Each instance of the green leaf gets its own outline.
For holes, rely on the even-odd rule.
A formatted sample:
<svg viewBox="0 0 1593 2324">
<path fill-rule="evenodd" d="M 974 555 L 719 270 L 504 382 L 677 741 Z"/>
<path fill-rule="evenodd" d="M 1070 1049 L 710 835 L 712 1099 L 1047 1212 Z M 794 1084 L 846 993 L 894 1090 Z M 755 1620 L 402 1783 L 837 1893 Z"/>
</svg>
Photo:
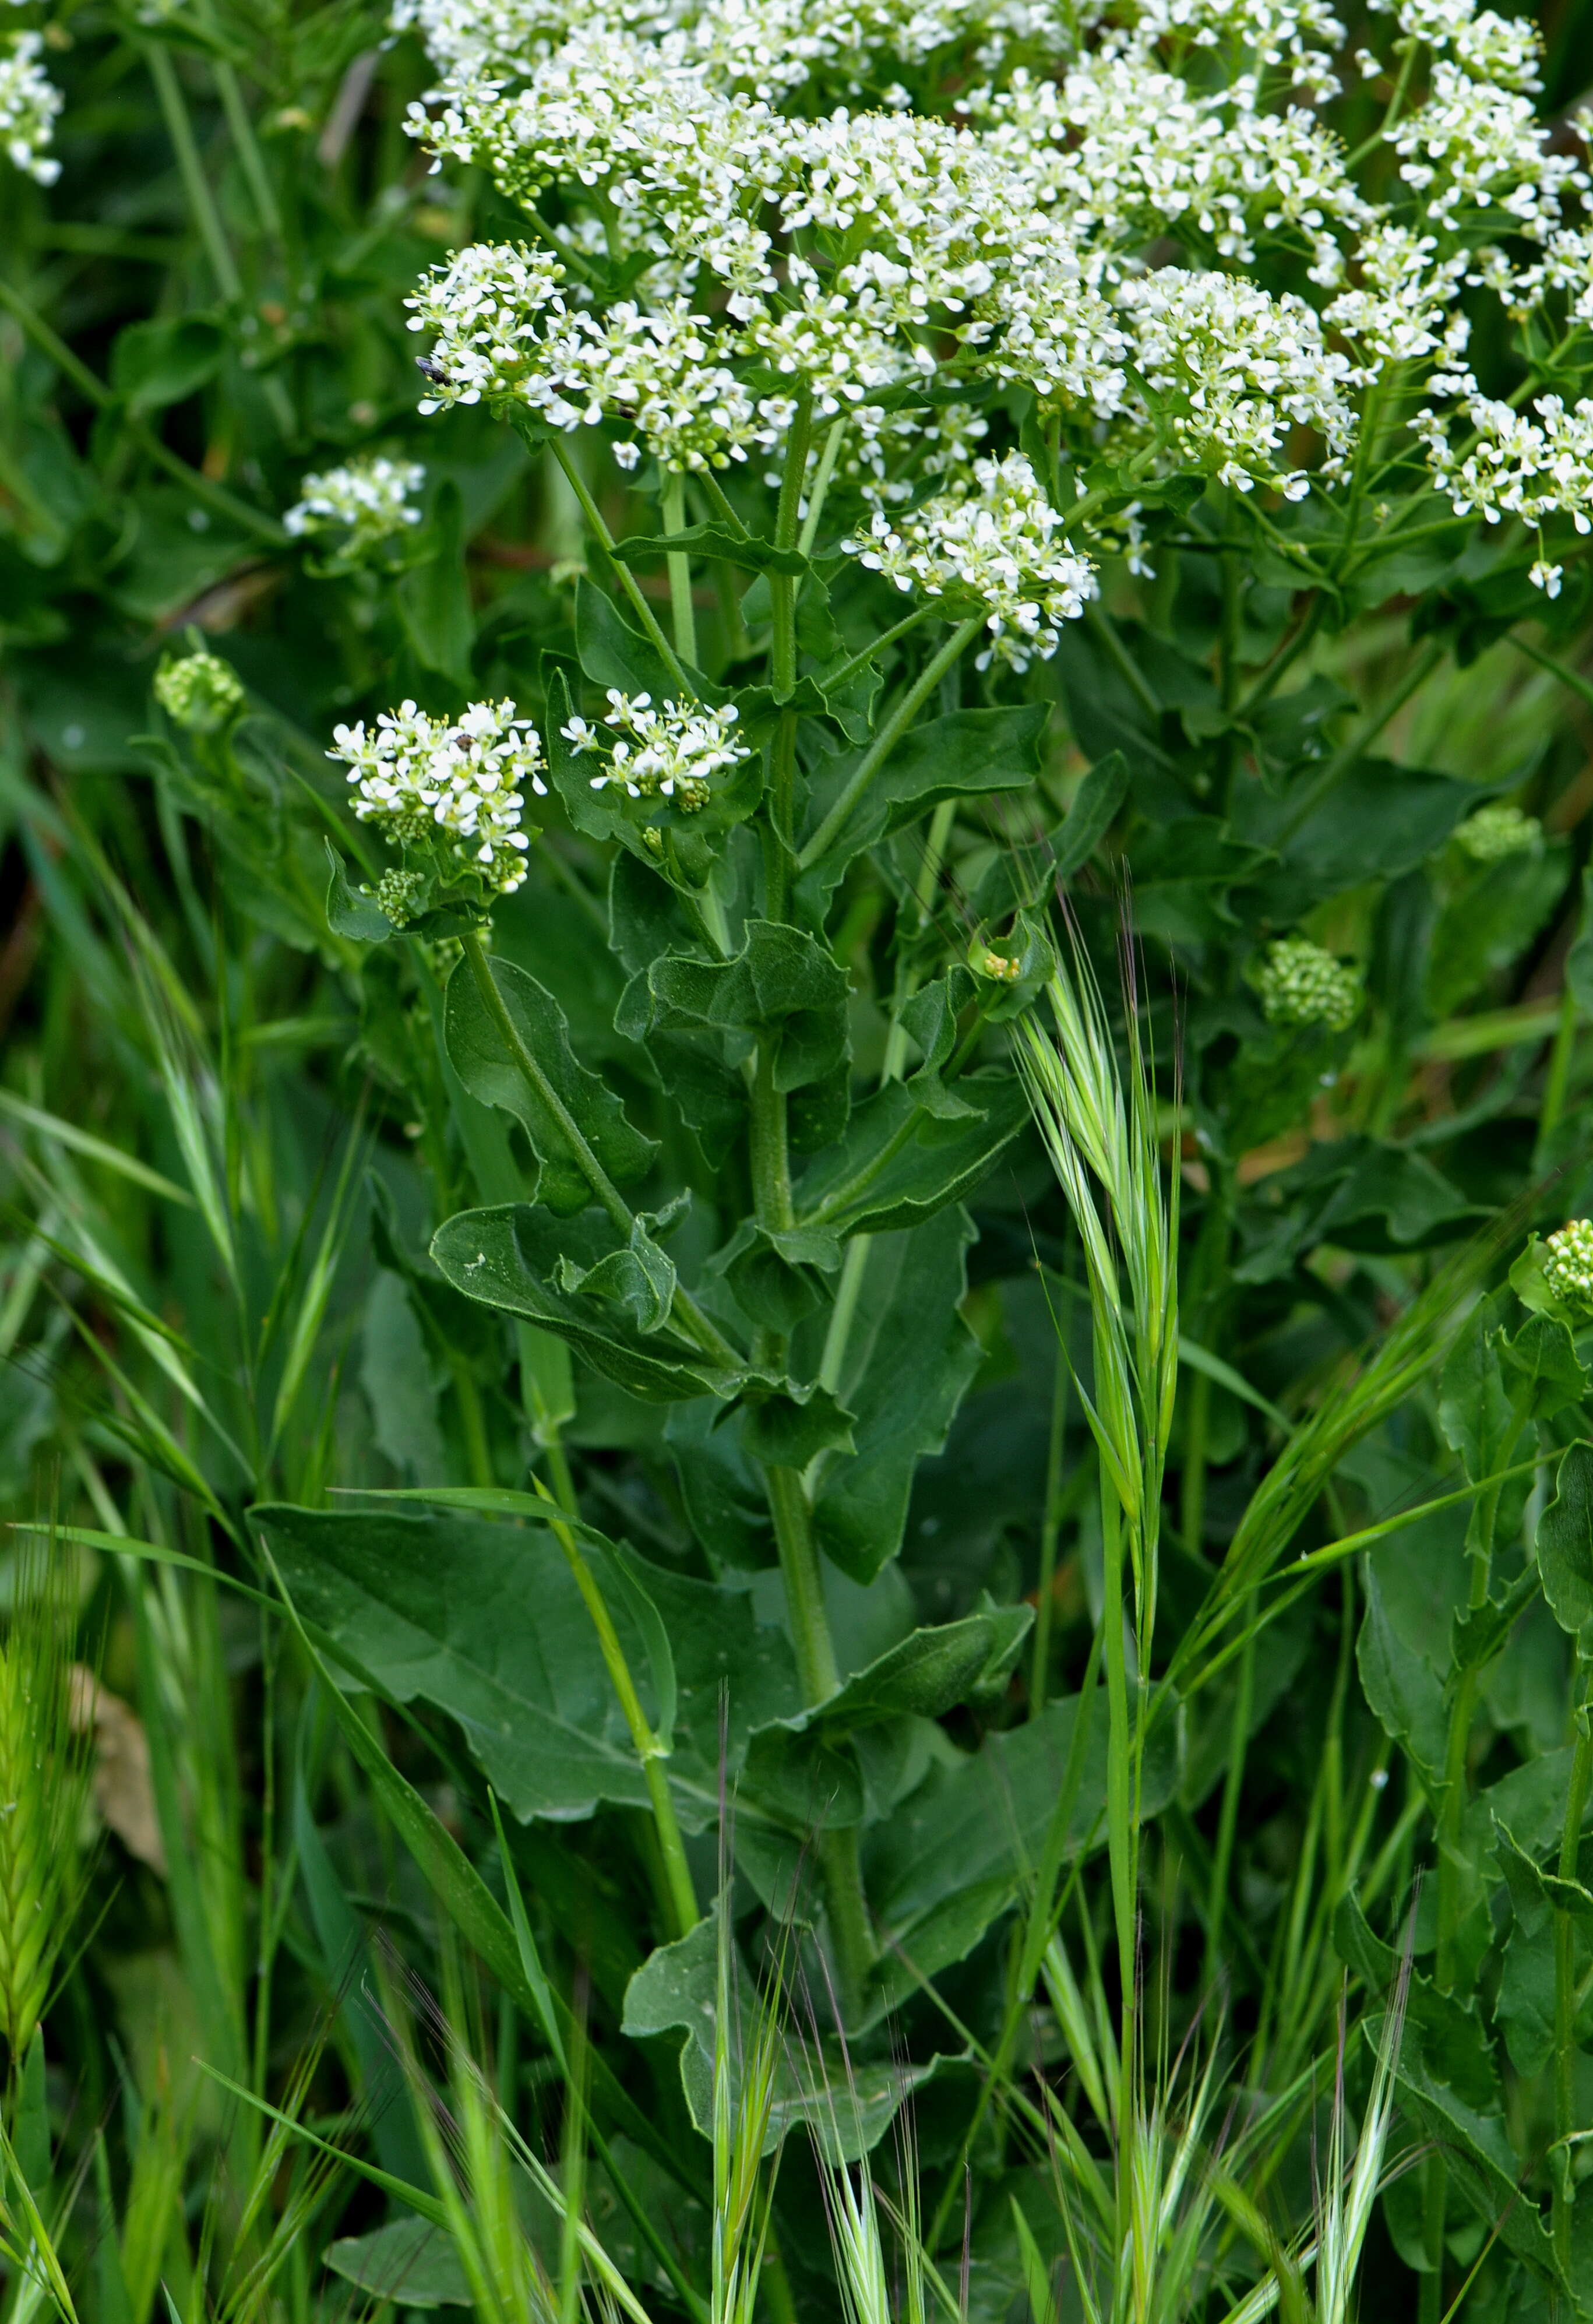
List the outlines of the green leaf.
<svg viewBox="0 0 1593 2324">
<path fill-rule="evenodd" d="M 408 2309 L 426 2310 L 444 2306 L 469 2307 L 473 2301 L 468 2282 L 451 2236 L 423 2219 L 392 2221 L 364 2235 L 337 2238 L 323 2253 L 325 2265 L 381 2302 L 391 2302 Z"/>
<path fill-rule="evenodd" d="M 636 1214 L 626 1243 L 585 1267 L 568 1256 L 561 1256 L 554 1273 L 554 1281 L 560 1291 L 612 1302 L 629 1312 L 638 1330 L 646 1335 L 660 1331 L 668 1320 L 677 1282 L 673 1263 L 654 1240 L 649 1230 L 659 1222 L 649 1213 Z"/>
<path fill-rule="evenodd" d="M 853 1447 L 853 1416 L 825 1387 L 815 1384 L 798 1389 L 750 1393 L 743 1405 L 742 1440 L 748 1454 L 760 1464 L 802 1470 L 821 1454 L 833 1452 L 850 1452 Z"/>
<path fill-rule="evenodd" d="M 1014 709 L 958 711 L 914 729 L 893 748 L 807 879 L 825 897 L 856 856 L 898 829 L 914 822 L 940 801 L 1027 789 L 1039 772 L 1041 744 L 1050 715 L 1047 705 Z M 814 781 L 809 817 L 815 830 L 859 762 L 846 757 Z"/>
<path fill-rule="evenodd" d="M 837 1389 L 853 1417 L 853 1457 L 831 1461 L 823 1471 L 814 1504 L 814 1537 L 827 1555 L 856 1581 L 868 1582 L 900 1549 L 918 1459 L 943 1450 L 952 1421 L 980 1361 L 980 1349 L 958 1311 L 966 1291 L 965 1254 L 974 1231 L 964 1212 L 950 1205 L 909 1231 L 878 1236 L 870 1248 Z"/>
<path fill-rule="evenodd" d="M 866 1887 L 882 1941 L 882 1996 L 917 1990 L 896 1950 L 925 1977 L 963 1958 L 1009 1904 L 1043 1855 L 1069 1755 L 1080 1699 L 1066 1697 L 1020 1727 L 989 1736 L 976 1753 L 948 1762 L 942 1757 L 889 1819 L 866 1834 L 863 1851 Z M 1064 1846 L 1065 1859 L 1105 1843 L 1107 1721 L 1104 1699 L 1093 1695 L 1082 1766 Z M 1172 1798 L 1178 1779 L 1178 1721 L 1165 1719 L 1152 1729 L 1145 1763 L 1142 1812 L 1153 1816 Z"/>
<path fill-rule="evenodd" d="M 450 1511 L 416 1515 L 393 1509 L 315 1511 L 271 1505 L 253 1511 L 296 1606 L 398 1702 L 423 1699 L 456 1720 L 499 1797 L 520 1820 L 585 1817 L 602 1802 L 646 1807 L 646 1780 L 600 1653 L 595 1629 L 564 1554 L 544 1525 L 493 1523 Z M 796 1708 L 796 1685 L 789 1650 L 780 1632 L 757 1628 L 748 1595 L 664 1571 L 582 1526 L 602 1565 L 626 1583 L 604 1596 L 639 1688 L 653 1674 L 649 1716 L 674 1725 L 674 1751 L 667 1767 L 684 1823 L 701 1831 L 717 1820 L 720 1702 L 728 1690 L 728 1749 L 733 1775 L 751 1730 Z"/>
<path fill-rule="evenodd" d="M 445 1004 L 445 1035 L 450 1063 L 472 1097 L 513 1113 L 525 1129 L 541 1166 L 536 1194 L 556 1215 L 567 1216 L 585 1209 L 595 1197 L 557 1114 L 528 1084 L 484 1006 L 467 962 L 460 961 L 448 981 Z M 573 1056 L 564 1010 L 545 987 L 511 962 L 492 959 L 492 977 L 524 1045 L 613 1184 L 622 1186 L 645 1175 L 658 1151 L 656 1143 L 632 1130 L 618 1097 Z"/>
<path fill-rule="evenodd" d="M 919 1104 L 906 1085 L 893 1081 L 853 1111 L 844 1139 L 808 1167 L 796 1191 L 802 1224 L 848 1233 L 909 1228 L 968 1195 L 1028 1122 L 1027 1104 L 1016 1077 L 981 1075 L 960 1078 L 956 1093 L 973 1111 L 971 1118 L 945 1120 Z"/>
<path fill-rule="evenodd" d="M 714 1271 L 723 1276 L 744 1314 L 754 1323 L 787 1334 L 822 1304 L 824 1295 L 822 1277 L 839 1268 L 843 1254 L 838 1238 L 819 1229 L 768 1229 L 754 1220 L 744 1220 L 729 1243 L 709 1263 Z"/>
<path fill-rule="evenodd" d="M 1583 1015 L 1593 1016 L 1593 865 L 1583 871 L 1581 888 L 1581 908 L 1577 935 L 1567 956 L 1564 977 Z"/>
<path fill-rule="evenodd" d="M 855 2161 L 879 2144 L 900 2108 L 935 2070 L 935 2065 L 908 2065 L 889 2057 L 868 2061 L 846 2054 L 838 2040 L 805 2041 L 799 2056 L 788 2043 L 779 2045 L 765 2154 L 772 2153 L 791 2133 L 810 2132 L 832 2161 Z M 714 2051 L 718 1984 L 719 1918 L 723 1899 L 687 1936 L 654 1952 L 634 1976 L 627 1993 L 622 2031 L 636 2040 L 682 2032 L 681 2080 L 694 2122 L 706 2138 L 713 2135 Z M 733 2107 L 742 2060 L 753 2052 L 756 1982 L 743 1964 L 730 1980 L 737 2024 L 724 2043 L 730 2063 Z"/>
<path fill-rule="evenodd" d="M 1531 1314 L 1516 1333 L 1502 1341 L 1500 1352 L 1515 1394 L 1525 1400 L 1525 1408 L 1533 1419 L 1551 1420 L 1567 1408 L 1584 1405 L 1593 1389 L 1593 1381 L 1578 1356 L 1570 1328 L 1562 1316 L 1538 1313 Z"/>
<path fill-rule="evenodd" d="M 1367 1702 L 1388 1736 L 1405 1749 L 1432 1790 L 1443 1784 L 1448 1728 L 1442 1685 L 1431 1665 L 1403 1638 L 1390 1618 L 1377 1558 L 1368 1554 L 1363 1561 L 1367 1605 L 1357 1644 L 1357 1666 Z"/>
<path fill-rule="evenodd" d="M 670 1402 L 710 1394 L 723 1397 L 736 1393 L 745 1375 L 725 1370 L 668 1328 L 643 1334 L 624 1307 L 608 1300 L 590 1300 L 564 1287 L 573 1270 L 585 1269 L 623 1246 L 607 1221 L 596 1215 L 559 1222 L 541 1205 L 517 1204 L 461 1213 L 444 1222 L 432 1241 L 431 1254 L 447 1282 L 474 1300 L 505 1310 L 557 1333 L 615 1385 L 649 1402 Z"/>
<path fill-rule="evenodd" d="M 1304 897 L 1324 898 L 1374 880 L 1391 881 L 1423 863 L 1443 845 L 1458 822 L 1477 805 L 1475 784 L 1428 770 L 1367 757 L 1355 761 L 1340 773 L 1331 788 L 1302 815 L 1293 788 L 1275 795 L 1258 784 L 1247 787 L 1235 801 L 1234 835 L 1281 853 L 1285 876 Z M 1309 786 L 1315 771 L 1308 769 L 1300 780 Z"/>
<path fill-rule="evenodd" d="M 774 1077 L 776 1088 L 787 1093 L 820 1083 L 843 1066 L 850 1054 L 847 1027 L 848 982 L 843 970 L 811 936 L 789 926 L 753 918 L 747 923 L 742 950 L 729 961 L 713 962 L 668 954 L 652 962 L 643 989 L 633 985 L 627 994 L 625 1031 L 641 1039 L 655 1030 L 731 1036 L 732 1063 L 750 1053 L 755 1037 L 775 1033 Z"/>
<path fill-rule="evenodd" d="M 144 415 L 186 400 L 216 375 L 234 342 L 231 335 L 217 319 L 202 312 L 132 323 L 118 333 L 112 354 L 111 374 L 114 386 L 134 414 Z"/>
<path fill-rule="evenodd" d="M 656 704 L 680 696 L 680 683 L 653 641 L 631 626 L 607 595 L 585 576 L 576 584 L 575 618 L 576 650 L 583 672 L 594 684 L 633 696 L 646 691 Z M 687 671 L 693 692 L 706 704 L 718 705 L 726 699 L 724 689 L 710 683 L 699 671 Z"/>
<path fill-rule="evenodd" d="M 1073 876 L 1088 862 L 1121 807 L 1128 789 L 1128 764 L 1120 751 L 1113 750 L 1087 771 L 1075 794 L 1065 820 L 1055 836 L 1054 877 L 1063 881 Z"/>
<path fill-rule="evenodd" d="M 750 534 L 739 534 L 718 523 L 701 523 L 674 534 L 630 537 L 615 545 L 615 559 L 628 566 L 656 562 L 672 551 L 708 557 L 753 573 L 770 572 L 795 576 L 808 572 L 808 559 L 796 549 L 784 549 Z"/>
<path fill-rule="evenodd" d="M 1521 2187 L 1522 2169 L 1510 2145 L 1502 2116 L 1470 2107 L 1430 2065 L 1421 2044 L 1413 2043 L 1402 2050 L 1395 2079 L 1403 2101 L 1416 2123 L 1441 2148 L 1451 2184 L 1459 2189 L 1489 2231 L 1496 2231 L 1501 2243 L 1540 2274 L 1552 2279 L 1556 2273 L 1551 2239 L 1539 2209 Z M 1370 2022 L 1363 2029 L 1374 2047 L 1382 2029 Z"/>
<path fill-rule="evenodd" d="M 975 980 L 967 969 L 958 963 L 943 976 L 929 982 L 902 1005 L 896 1023 L 922 1052 L 922 1065 L 905 1083 L 916 1103 L 942 1120 L 966 1120 L 973 1117 L 978 1110 L 944 1083 L 943 1073 L 957 1048 L 958 1018 L 975 995 Z"/>
<path fill-rule="evenodd" d="M 465 516 L 459 487 L 447 478 L 438 488 L 419 561 L 401 576 L 397 587 L 398 608 L 410 645 L 422 665 L 464 690 L 468 688 L 475 626 L 465 569 Z"/>
<path fill-rule="evenodd" d="M 399 1474 L 420 1481 L 445 1474 L 447 1457 L 437 1415 L 437 1388 L 421 1326 L 404 1281 L 395 1273 L 381 1268 L 374 1272 L 365 1304 L 359 1380 L 371 1407 L 375 1444 Z"/>
<path fill-rule="evenodd" d="M 324 844 L 331 871 L 327 899 L 327 919 L 333 934 L 364 943 L 380 943 L 393 934 L 392 925 L 373 898 L 352 888 L 341 858 L 328 838 Z"/>
<path fill-rule="evenodd" d="M 1558 1623 L 1575 1638 L 1593 1616 L 1593 1445 L 1584 1441 L 1574 1443 L 1562 1455 L 1557 1475 L 1555 1497 L 1538 1521 L 1536 1555 L 1545 1599 Z"/>
</svg>

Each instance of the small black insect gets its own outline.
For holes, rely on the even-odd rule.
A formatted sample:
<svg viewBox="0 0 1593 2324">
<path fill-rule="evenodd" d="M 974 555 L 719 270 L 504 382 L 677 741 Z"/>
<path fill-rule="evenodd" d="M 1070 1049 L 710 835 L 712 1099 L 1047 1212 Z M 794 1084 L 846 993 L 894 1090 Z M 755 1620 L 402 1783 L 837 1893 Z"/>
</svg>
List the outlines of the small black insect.
<svg viewBox="0 0 1593 2324">
<path fill-rule="evenodd" d="M 416 367 L 431 384 L 447 389 L 453 384 L 450 377 L 443 366 L 428 356 L 416 357 Z"/>
</svg>

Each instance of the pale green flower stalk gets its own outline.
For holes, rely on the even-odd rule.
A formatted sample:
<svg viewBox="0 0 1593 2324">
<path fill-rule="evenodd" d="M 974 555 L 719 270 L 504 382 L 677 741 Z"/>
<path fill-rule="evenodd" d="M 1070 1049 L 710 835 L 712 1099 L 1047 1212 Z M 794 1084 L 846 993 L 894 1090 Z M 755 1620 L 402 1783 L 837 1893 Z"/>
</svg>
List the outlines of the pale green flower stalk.
<svg viewBox="0 0 1593 2324">
<path fill-rule="evenodd" d="M 1164 1195 L 1154 1097 L 1130 985 L 1127 1074 L 1121 1073 L 1100 996 L 1077 945 L 1072 975 L 1060 969 L 1048 988 L 1055 1039 L 1028 1019 L 1020 1020 L 1018 1056 L 1030 1102 L 1083 1248 L 1093 1326 L 1093 1395 L 1075 1383 L 1100 1457 L 1103 1545 L 1103 1628 L 1109 1712 L 1108 1836 L 1122 1998 L 1121 2069 L 1119 2104 L 1118 2249 L 1133 2253 L 1137 2280 L 1154 2263 L 1141 2244 L 1158 2230 L 1134 2190 L 1140 2183 L 1134 2134 L 1143 2114 L 1142 2066 L 1137 2044 L 1138 1844 L 1147 1694 L 1138 1683 L 1130 1709 L 1127 1636 L 1131 1624 L 1137 1683 L 1146 1675 L 1155 1624 L 1162 1484 L 1177 1382 L 1177 1177 Z M 1131 1603 L 1125 1592 L 1125 1565 L 1132 1585 Z"/>
</svg>

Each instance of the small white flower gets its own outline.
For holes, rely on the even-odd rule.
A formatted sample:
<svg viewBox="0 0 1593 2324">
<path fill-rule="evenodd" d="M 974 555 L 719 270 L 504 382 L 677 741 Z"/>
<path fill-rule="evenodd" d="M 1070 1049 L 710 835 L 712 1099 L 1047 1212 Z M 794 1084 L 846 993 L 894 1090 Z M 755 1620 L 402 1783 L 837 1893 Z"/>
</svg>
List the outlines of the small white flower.
<svg viewBox="0 0 1593 2324">
<path fill-rule="evenodd" d="M 633 798 L 658 797 L 670 800 L 686 813 L 698 811 L 708 803 L 712 779 L 750 756 L 750 749 L 732 734 L 738 714 L 733 705 L 714 708 L 667 700 L 656 707 L 647 692 L 630 696 L 611 687 L 603 724 L 613 737 L 608 766 L 590 779 L 593 789 L 621 786 Z M 562 731 L 578 752 L 600 749 L 605 738 L 581 718 L 573 718 Z"/>
<path fill-rule="evenodd" d="M 64 100 L 38 61 L 45 46 L 41 32 L 26 29 L 0 38 L 0 145 L 15 168 L 48 187 L 59 179 L 60 165 L 48 152 Z"/>
<path fill-rule="evenodd" d="M 520 826 L 525 788 L 545 797 L 539 736 L 529 720 L 519 716 L 511 701 L 471 704 L 456 722 L 435 720 L 408 699 L 395 712 L 381 714 L 372 732 L 362 724 L 337 726 L 329 757 L 345 762 L 356 793 L 353 809 L 359 819 L 372 821 L 400 846 L 414 846 L 443 835 L 495 892 L 511 893 L 523 882 L 529 838 Z"/>
<path fill-rule="evenodd" d="M 424 488 L 426 470 L 419 463 L 366 454 L 330 470 L 304 477 L 300 500 L 283 515 L 284 528 L 297 539 L 344 532 L 347 556 L 357 558 L 382 542 L 421 522 L 421 512 L 416 499 Z"/>
</svg>

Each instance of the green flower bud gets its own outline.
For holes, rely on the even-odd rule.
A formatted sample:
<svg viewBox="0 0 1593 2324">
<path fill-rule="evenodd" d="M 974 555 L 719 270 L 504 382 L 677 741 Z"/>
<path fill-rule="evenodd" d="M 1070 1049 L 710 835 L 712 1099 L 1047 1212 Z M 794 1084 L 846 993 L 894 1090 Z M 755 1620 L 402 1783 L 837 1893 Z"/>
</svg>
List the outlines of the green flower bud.
<svg viewBox="0 0 1593 2324">
<path fill-rule="evenodd" d="M 220 733 L 243 708 L 245 697 L 243 687 L 231 665 L 207 651 L 198 650 L 182 658 L 164 659 L 155 677 L 153 688 L 157 702 L 176 725 L 191 734 L 209 735 Z"/>
<path fill-rule="evenodd" d="M 1484 806 L 1457 829 L 1456 844 L 1478 863 L 1489 863 L 1516 853 L 1536 853 L 1543 842 L 1542 823 L 1510 803 L 1496 802 Z"/>
<path fill-rule="evenodd" d="M 1542 1275 L 1553 1295 L 1567 1307 L 1593 1316 L 1593 1221 L 1577 1218 L 1549 1237 L 1543 1248 Z"/>
<path fill-rule="evenodd" d="M 401 929 L 408 924 L 426 888 L 425 876 L 416 872 L 394 868 L 384 872 L 378 880 L 374 892 L 375 901 L 395 929 Z"/>
<path fill-rule="evenodd" d="M 1263 1011 L 1270 1023 L 1285 1028 L 1321 1025 L 1334 1032 L 1348 1028 L 1360 1010 L 1363 994 L 1361 973 L 1305 938 L 1289 936 L 1271 944 L 1257 982 Z"/>
</svg>

